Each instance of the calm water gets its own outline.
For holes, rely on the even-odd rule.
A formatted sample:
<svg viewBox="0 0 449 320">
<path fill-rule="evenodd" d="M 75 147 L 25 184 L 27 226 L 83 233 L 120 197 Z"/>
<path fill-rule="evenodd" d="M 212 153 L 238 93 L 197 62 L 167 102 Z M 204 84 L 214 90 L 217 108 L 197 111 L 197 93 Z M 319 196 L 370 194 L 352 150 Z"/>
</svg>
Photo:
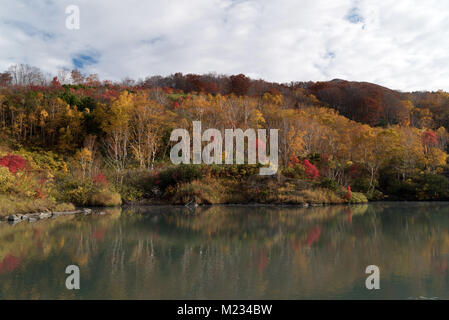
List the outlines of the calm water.
<svg viewBox="0 0 449 320">
<path fill-rule="evenodd" d="M 14 225 L 0 224 L 0 299 L 335 299 L 374 299 L 449 298 L 449 203 L 376 203 L 351 207 L 339 206 L 310 208 L 237 206 L 198 208 L 192 211 L 186 208 L 174 207 L 153 207 L 108 210 L 106 215 L 72 216 L 31 223 L 24 222 Z M 81 290 L 71 292 L 65 288 L 65 267 L 71 264 L 77 264 L 81 270 Z M 381 273 L 380 290 L 368 291 L 365 287 L 365 267 L 372 264 L 379 266 Z"/>
</svg>

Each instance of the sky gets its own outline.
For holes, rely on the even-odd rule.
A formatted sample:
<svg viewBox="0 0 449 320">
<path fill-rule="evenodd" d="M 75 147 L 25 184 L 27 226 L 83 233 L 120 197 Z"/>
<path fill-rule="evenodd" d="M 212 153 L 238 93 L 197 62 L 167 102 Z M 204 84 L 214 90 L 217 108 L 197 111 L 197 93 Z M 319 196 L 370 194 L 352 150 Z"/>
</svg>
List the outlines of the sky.
<svg viewBox="0 0 449 320">
<path fill-rule="evenodd" d="M 368 81 L 403 91 L 426 90 L 449 90 L 449 0 L 262 0 L 160 0 L 0 0 L 0 71 L 6 70 L 10 65 L 24 63 L 38 67 L 45 72 L 56 75 L 58 70 L 78 68 L 84 73 L 98 73 L 101 79 L 120 80 L 129 77 L 137 80 L 153 75 L 167 75 L 178 72 L 202 74 L 212 72 L 229 75 L 243 73 L 252 78 L 278 82 L 303 81 L 325 81 L 337 78 L 354 81 Z M 67 29 L 66 24 L 66 7 L 75 4 L 79 9 L 79 29 Z"/>
</svg>

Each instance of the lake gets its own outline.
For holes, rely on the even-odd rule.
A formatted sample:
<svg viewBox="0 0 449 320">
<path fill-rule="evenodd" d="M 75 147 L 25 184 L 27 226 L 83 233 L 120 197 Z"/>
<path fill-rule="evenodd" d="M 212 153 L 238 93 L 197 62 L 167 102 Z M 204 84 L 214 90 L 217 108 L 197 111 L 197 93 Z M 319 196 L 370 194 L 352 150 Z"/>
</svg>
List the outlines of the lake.
<svg viewBox="0 0 449 320">
<path fill-rule="evenodd" d="M 449 203 L 376 203 L 353 206 L 331 206 L 306 208 L 290 206 L 216 206 L 195 208 L 161 206 L 103 210 L 106 214 L 66 216 L 31 223 L 23 222 L 13 225 L 4 222 L 0 223 L 0 299 L 410 299 L 449 299 Z M 65 286 L 66 276 L 65 270 L 68 265 L 77 265 L 80 269 L 80 290 L 68 290 Z M 380 290 L 367 290 L 365 268 L 370 265 L 377 265 L 380 270 Z"/>
</svg>

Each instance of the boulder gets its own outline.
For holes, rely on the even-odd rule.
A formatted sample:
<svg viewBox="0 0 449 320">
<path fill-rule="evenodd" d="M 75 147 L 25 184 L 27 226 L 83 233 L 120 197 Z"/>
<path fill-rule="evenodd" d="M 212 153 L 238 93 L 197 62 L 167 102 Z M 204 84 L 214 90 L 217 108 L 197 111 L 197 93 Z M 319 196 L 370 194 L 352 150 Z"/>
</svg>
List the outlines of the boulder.
<svg viewBox="0 0 449 320">
<path fill-rule="evenodd" d="M 50 213 L 46 212 L 42 212 L 39 214 L 39 218 L 42 219 L 46 219 L 51 217 L 53 215 Z"/>
<path fill-rule="evenodd" d="M 9 221 L 20 221 L 22 216 L 21 215 L 17 215 L 14 214 L 10 215 L 9 215 L 7 219 Z"/>
</svg>

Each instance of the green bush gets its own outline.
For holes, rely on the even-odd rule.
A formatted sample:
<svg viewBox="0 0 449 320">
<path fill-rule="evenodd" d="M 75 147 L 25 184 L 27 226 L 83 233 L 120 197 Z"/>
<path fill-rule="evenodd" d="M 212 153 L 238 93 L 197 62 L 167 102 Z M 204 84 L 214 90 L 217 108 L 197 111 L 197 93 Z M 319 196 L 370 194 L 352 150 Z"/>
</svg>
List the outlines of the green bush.
<svg viewBox="0 0 449 320">
<path fill-rule="evenodd" d="M 319 185 L 320 187 L 325 188 L 330 190 L 335 191 L 339 190 L 340 186 L 339 185 L 336 181 L 329 178 L 326 178 L 322 180 L 322 181 Z"/>
<path fill-rule="evenodd" d="M 63 159 L 62 155 L 58 155 L 51 151 L 45 151 L 41 149 L 36 147 L 31 150 L 24 149 L 22 148 L 16 152 L 17 154 L 23 156 L 28 162 L 32 170 L 39 171 L 55 172 L 57 171 L 68 172 L 67 163 Z"/>
<path fill-rule="evenodd" d="M 376 189 L 369 191 L 366 193 L 366 197 L 367 197 L 369 201 L 379 201 L 384 200 L 385 196 L 382 192 Z"/>
<path fill-rule="evenodd" d="M 297 164 L 292 167 L 286 167 L 281 169 L 281 174 L 285 176 L 285 177 L 299 179 L 306 179 L 306 175 L 304 167 L 302 164 Z"/>
<path fill-rule="evenodd" d="M 350 200 L 349 199 L 349 203 L 353 204 L 366 203 L 368 202 L 368 200 L 366 196 L 362 193 L 356 192 L 352 192 L 352 196 Z"/>
<path fill-rule="evenodd" d="M 382 187 L 386 194 L 388 194 L 391 199 L 396 200 L 445 200 L 449 199 L 449 181 L 445 176 L 428 173 L 426 174 L 419 174 L 405 180 L 401 180 L 393 178 L 385 181 Z"/>
<path fill-rule="evenodd" d="M 186 183 L 190 182 L 194 180 L 203 179 L 204 175 L 201 165 L 191 165 L 179 164 L 181 165 L 173 166 L 169 167 L 164 170 L 157 173 L 150 178 L 146 186 L 146 190 L 150 190 L 155 186 L 157 186 L 163 190 L 170 186 L 174 186 L 180 183 Z"/>
<path fill-rule="evenodd" d="M 449 180 L 445 177 L 441 175 L 431 174 L 423 174 L 415 178 L 417 189 L 416 187 L 417 200 L 445 200 L 449 199 Z"/>
<path fill-rule="evenodd" d="M 357 192 L 367 193 L 370 189 L 370 179 L 365 177 L 358 177 L 353 180 L 351 184 L 351 189 Z"/>
<path fill-rule="evenodd" d="M 119 191 L 121 196 L 124 201 L 133 202 L 141 200 L 144 198 L 144 190 L 135 186 L 129 185 L 123 184 L 125 185 L 122 185 Z"/>
<path fill-rule="evenodd" d="M 141 200 L 147 197 L 151 197 L 153 194 L 150 189 L 154 186 L 156 180 L 154 176 L 154 171 L 136 169 L 134 170 L 128 170 L 123 177 L 123 182 L 121 185 L 117 184 L 116 188 L 119 193 L 124 201 L 133 202 Z"/>
<path fill-rule="evenodd" d="M 115 192 L 107 185 L 99 185 L 94 183 L 91 178 L 87 178 L 82 180 L 74 178 L 69 175 L 58 175 L 56 179 L 56 185 L 53 191 L 53 195 L 56 200 L 60 201 L 69 202 L 81 206 L 93 205 L 94 206 L 115 206 L 121 204 L 121 198 L 120 194 Z"/>
<path fill-rule="evenodd" d="M 204 174 L 210 177 L 219 178 L 228 178 L 235 179 L 239 180 L 244 179 L 259 173 L 260 164 L 239 164 L 229 165 L 224 164 L 220 165 L 205 166 Z"/>
<path fill-rule="evenodd" d="M 89 202 L 91 196 L 94 192 L 94 185 L 92 180 L 88 179 L 82 180 L 76 179 L 69 175 L 58 174 L 56 178 L 56 185 L 53 191 L 53 196 L 59 201 L 69 202 L 73 203 L 77 205 L 87 205 Z"/>
</svg>

